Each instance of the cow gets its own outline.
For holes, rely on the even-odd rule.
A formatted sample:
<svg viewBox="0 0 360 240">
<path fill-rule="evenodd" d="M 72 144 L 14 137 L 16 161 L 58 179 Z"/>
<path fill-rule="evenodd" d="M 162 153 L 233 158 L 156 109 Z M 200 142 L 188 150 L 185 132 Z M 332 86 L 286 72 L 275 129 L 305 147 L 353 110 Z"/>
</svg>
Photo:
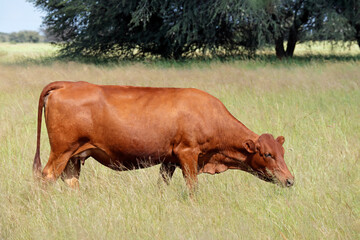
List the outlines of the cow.
<svg viewBox="0 0 360 240">
<path fill-rule="evenodd" d="M 78 188 L 81 165 L 90 157 L 112 169 L 122 171 L 149 167 L 160 164 L 160 177 L 168 184 L 176 168 L 181 168 L 186 184 L 192 191 L 197 183 L 197 175 L 201 173 L 217 174 L 230 169 L 239 169 L 250 173 L 265 181 L 276 183 L 287 188 L 294 184 L 294 178 L 285 164 L 283 144 L 285 140 L 283 136 L 275 138 L 270 134 L 257 135 L 234 117 L 217 98 L 201 90 L 190 88 L 161 88 L 103 85 L 97 85 L 84 82 L 68 82 L 63 81 L 51 83 L 44 87 L 39 99 L 37 126 L 37 144 L 33 167 L 34 175 L 46 182 L 52 182 L 61 177 L 71 188 Z M 42 171 L 40 156 L 40 140 L 43 109 L 51 149 L 48 162 Z"/>
</svg>

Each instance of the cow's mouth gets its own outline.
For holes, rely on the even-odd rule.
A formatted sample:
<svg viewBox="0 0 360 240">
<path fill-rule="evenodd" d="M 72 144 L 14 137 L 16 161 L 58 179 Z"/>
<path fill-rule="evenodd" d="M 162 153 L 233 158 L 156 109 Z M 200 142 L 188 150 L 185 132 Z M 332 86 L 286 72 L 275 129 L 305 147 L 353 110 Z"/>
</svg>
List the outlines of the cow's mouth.
<svg viewBox="0 0 360 240">
<path fill-rule="evenodd" d="M 281 180 L 277 178 L 275 174 L 273 174 L 268 170 L 266 168 L 266 173 L 262 172 L 262 171 L 250 169 L 249 172 L 260 179 L 264 181 L 278 185 L 282 187 L 291 187 L 293 184 L 293 180 L 292 182 L 288 182 L 288 179 L 286 182 L 282 182 Z"/>
<path fill-rule="evenodd" d="M 267 176 L 262 173 L 257 173 L 256 176 L 262 180 L 267 181 L 265 182 L 276 183 L 280 182 L 276 179 L 277 178 L 271 176 Z"/>
<path fill-rule="evenodd" d="M 284 181 L 282 181 L 279 179 L 274 175 L 267 175 L 262 172 L 252 172 L 252 174 L 256 176 L 260 179 L 264 181 L 272 183 L 285 188 L 285 187 L 287 188 L 293 186 L 294 182 L 294 180 L 292 179 L 287 179 Z"/>
<path fill-rule="evenodd" d="M 256 176 L 263 180 L 267 182 L 270 182 L 278 185 L 285 188 L 286 186 L 287 188 L 293 186 L 294 182 L 294 179 L 292 178 L 286 178 L 285 180 L 281 180 L 282 178 L 281 179 L 278 175 L 277 177 L 277 172 L 274 173 L 276 174 L 272 174 L 269 170 L 266 169 L 266 173 L 260 172 L 256 173 L 259 174 Z"/>
<path fill-rule="evenodd" d="M 252 174 L 262 180 L 268 182 L 276 184 L 279 182 L 272 174 L 266 175 L 268 174 L 262 173 L 264 172 L 257 170 L 253 170 L 253 169 L 250 171 L 248 171 Z"/>
</svg>

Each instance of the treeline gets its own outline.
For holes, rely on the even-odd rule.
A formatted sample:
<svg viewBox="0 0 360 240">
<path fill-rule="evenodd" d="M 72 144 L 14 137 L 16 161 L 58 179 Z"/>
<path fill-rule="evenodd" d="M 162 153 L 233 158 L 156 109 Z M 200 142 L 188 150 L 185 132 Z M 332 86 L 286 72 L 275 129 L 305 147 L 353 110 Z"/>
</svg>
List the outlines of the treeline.
<svg viewBox="0 0 360 240">
<path fill-rule="evenodd" d="M 6 42 L 23 43 L 27 42 L 32 43 L 36 43 L 45 41 L 45 38 L 35 31 L 21 31 L 17 32 L 14 32 L 9 34 L 5 33 L 0 33 L 0 42 Z"/>
<path fill-rule="evenodd" d="M 56 0 L 29 0 L 47 13 L 44 22 L 47 34 L 61 43 L 63 54 L 68 55 L 133 57 L 137 56 L 156 55 L 166 58 L 177 58 L 191 56 L 195 53 L 210 55 L 254 54 L 256 50 L 265 46 L 272 46 L 276 50 L 276 54 L 279 58 L 292 57 L 298 42 L 311 40 L 350 41 L 357 41 L 360 47 L 360 0 L 131 0 L 127 1 L 109 0 L 74 0 L 70 1 Z"/>
</svg>

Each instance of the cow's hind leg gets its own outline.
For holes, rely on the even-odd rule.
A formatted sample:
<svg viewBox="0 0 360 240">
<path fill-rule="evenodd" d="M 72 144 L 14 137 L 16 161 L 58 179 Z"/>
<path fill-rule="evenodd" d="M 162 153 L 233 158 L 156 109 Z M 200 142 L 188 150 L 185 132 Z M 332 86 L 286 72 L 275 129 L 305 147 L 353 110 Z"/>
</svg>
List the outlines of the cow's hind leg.
<svg viewBox="0 0 360 240">
<path fill-rule="evenodd" d="M 61 174 L 61 179 L 69 186 L 74 189 L 78 189 L 79 187 L 79 179 L 81 167 L 81 161 L 85 161 L 84 160 L 78 157 L 72 157 L 68 162 L 64 170 Z"/>
<path fill-rule="evenodd" d="M 62 180 L 72 188 L 77 189 L 79 188 L 79 179 L 81 167 L 81 164 L 84 164 L 85 161 L 89 156 L 90 158 L 91 150 L 87 145 L 83 145 L 83 146 L 78 149 L 77 149 L 68 162 L 64 170 L 61 175 Z"/>
<path fill-rule="evenodd" d="M 171 179 L 175 170 L 176 170 L 176 165 L 169 163 L 162 163 L 160 167 L 160 174 L 164 182 L 168 185 L 169 185 Z"/>
<path fill-rule="evenodd" d="M 60 153 L 55 153 L 51 150 L 49 159 L 47 163 L 42 172 L 42 179 L 46 182 L 51 182 L 56 181 L 59 176 L 61 175 L 67 165 L 68 162 L 73 153 L 73 151 L 68 151 Z"/>
</svg>

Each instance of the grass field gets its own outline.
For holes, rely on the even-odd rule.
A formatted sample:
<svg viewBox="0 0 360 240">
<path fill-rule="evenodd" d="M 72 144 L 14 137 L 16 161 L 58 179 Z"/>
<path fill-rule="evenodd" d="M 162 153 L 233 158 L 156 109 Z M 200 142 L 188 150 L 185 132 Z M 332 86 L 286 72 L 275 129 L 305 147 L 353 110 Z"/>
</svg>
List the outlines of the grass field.
<svg viewBox="0 0 360 240">
<path fill-rule="evenodd" d="M 135 63 L 102 65 L 57 61 L 46 64 L 42 61 L 27 61 L 51 56 L 57 50 L 48 45 L 0 45 L 0 239 L 360 239 L 360 61 L 353 58 L 318 59 L 301 62 L 240 60 L 224 62 L 214 61 L 176 64 L 139 62 Z M 215 176 L 199 174 L 199 187 L 194 199 L 190 199 L 180 169 L 176 171 L 170 186 L 157 185 L 159 167 L 129 172 L 115 172 L 89 158 L 81 172 L 79 191 L 71 190 L 60 180 L 45 189 L 34 183 L 31 170 L 36 144 L 36 124 L 38 97 L 43 87 L 49 82 L 58 80 L 83 81 L 102 84 L 119 84 L 149 86 L 195 87 L 207 91 L 220 99 L 233 115 L 256 133 L 270 132 L 275 136 L 285 135 L 285 161 L 295 177 L 295 185 L 289 190 L 264 182 L 245 172 L 231 170 Z M 41 144 L 41 157 L 44 166 L 49 154 L 49 146 L 46 130 L 43 126 Z M 350 53 L 359 56 L 358 48 Z M 332 52 L 320 52 L 325 55 Z"/>
</svg>

